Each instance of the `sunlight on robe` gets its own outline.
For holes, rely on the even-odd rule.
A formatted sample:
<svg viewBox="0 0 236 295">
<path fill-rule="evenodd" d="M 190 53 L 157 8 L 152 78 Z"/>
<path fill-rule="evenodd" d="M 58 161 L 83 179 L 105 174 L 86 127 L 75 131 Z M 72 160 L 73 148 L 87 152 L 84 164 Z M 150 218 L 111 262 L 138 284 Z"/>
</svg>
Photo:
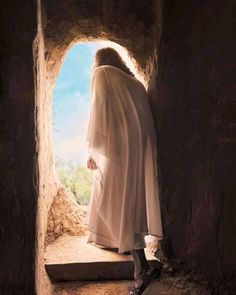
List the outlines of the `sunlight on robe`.
<svg viewBox="0 0 236 295">
<path fill-rule="evenodd" d="M 88 228 L 91 233 L 89 237 L 88 242 L 107 247 L 117 247 L 119 253 L 145 247 L 145 236 L 151 236 L 158 240 L 163 238 L 157 175 L 156 135 L 151 111 L 148 101 L 146 89 L 141 82 L 114 66 L 105 65 L 94 69 L 91 84 L 91 105 L 87 133 L 88 150 L 98 166 L 93 179 L 92 190 L 88 218 Z"/>
</svg>

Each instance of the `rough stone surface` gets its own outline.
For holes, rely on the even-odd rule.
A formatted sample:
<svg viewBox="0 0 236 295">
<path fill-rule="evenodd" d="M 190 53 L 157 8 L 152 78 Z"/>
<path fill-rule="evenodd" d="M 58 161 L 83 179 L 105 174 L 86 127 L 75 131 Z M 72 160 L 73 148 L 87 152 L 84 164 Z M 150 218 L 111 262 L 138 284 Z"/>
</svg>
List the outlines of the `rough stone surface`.
<svg viewBox="0 0 236 295">
<path fill-rule="evenodd" d="M 236 294 L 236 234 L 235 134 L 235 106 L 232 62 L 234 58 L 235 39 L 233 39 L 234 0 L 187 1 L 162 1 L 162 5 L 157 1 L 93 1 L 71 0 L 43 1 L 41 12 L 40 1 L 1 1 L 0 55 L 1 59 L 0 120 L 0 192 L 1 199 L 0 214 L 1 255 L 0 260 L 5 269 L 0 274 L 0 294 L 36 294 L 35 283 L 39 295 L 50 294 L 50 284 L 43 266 L 43 255 L 48 212 L 60 185 L 55 174 L 51 140 L 51 95 L 54 83 L 67 50 L 76 42 L 101 38 L 117 42 L 126 47 L 137 63 L 147 80 L 151 103 L 157 129 L 162 211 L 165 237 L 161 245 L 166 258 L 179 269 L 188 269 L 200 279 L 204 276 L 209 281 L 214 294 Z"/>
<path fill-rule="evenodd" d="M 58 191 L 57 195 L 54 198 L 53 202 L 51 206 L 48 214 L 47 233 L 45 241 L 45 244 L 51 244 L 59 237 L 65 234 L 72 235 L 81 235 L 85 234 L 86 227 L 83 223 L 85 219 L 86 215 L 86 211 L 81 209 L 77 202 L 68 195 L 62 186 Z"/>
<path fill-rule="evenodd" d="M 37 2 L 38 13 L 37 18 L 38 24 L 37 31 L 37 35 L 33 41 L 32 45 L 34 54 L 34 70 L 36 103 L 35 114 L 36 125 L 35 134 L 37 141 L 37 157 L 34 159 L 38 166 L 38 197 L 37 212 L 36 227 L 37 231 L 36 240 L 36 265 L 35 274 L 36 290 L 38 295 L 46 295 L 51 294 L 51 283 L 46 273 L 44 263 L 45 241 L 47 226 L 47 218 L 50 207 L 54 197 L 57 194 L 60 184 L 56 174 L 52 149 L 51 129 L 52 125 L 52 99 L 51 95 L 52 87 L 47 75 L 46 65 L 44 51 L 45 53 L 45 48 L 44 37 L 42 28 L 41 13 L 41 4 L 39 0 Z"/>
<path fill-rule="evenodd" d="M 146 295 L 207 295 L 211 295 L 211 293 L 207 287 L 203 283 L 202 285 L 197 282 L 193 280 L 188 276 L 184 275 L 180 275 L 170 276 L 164 273 L 159 281 L 152 282 L 143 294 Z M 79 283 L 61 283 L 54 286 L 54 290 L 53 294 L 64 295 L 115 295 L 113 294 L 122 295 L 127 295 L 133 287 L 134 283 L 133 281 L 102 281 L 104 282 L 94 283 L 89 282 Z"/>
<path fill-rule="evenodd" d="M 162 207 L 165 237 L 162 243 L 162 248 L 166 256 L 177 268 L 185 265 L 209 280 L 213 290 L 213 294 L 236 294 L 236 237 L 235 233 L 236 225 L 236 184 L 235 180 L 236 146 L 235 128 L 236 124 L 236 118 L 235 81 L 233 73 L 233 66 L 235 42 L 233 35 L 233 12 L 235 8 L 235 1 L 213 1 L 164 1 L 162 32 L 159 49 L 159 71 L 156 81 L 156 86 L 150 94 L 150 99 L 156 123 L 158 147 Z"/>
<path fill-rule="evenodd" d="M 125 0 L 113 1 L 94 1 L 86 2 L 82 0 L 60 1 L 51 1 L 43 0 L 44 16 L 43 20 L 45 29 L 46 46 L 46 50 L 45 54 L 47 62 L 48 71 L 50 72 L 50 80 L 54 83 L 67 50 L 76 43 L 80 41 L 86 41 L 98 39 L 110 40 L 118 43 L 126 48 L 129 52 L 131 57 L 137 62 L 137 66 L 148 81 L 153 70 L 152 63 L 152 55 L 156 44 L 159 40 L 161 28 L 160 4 L 160 0 L 140 1 L 134 2 Z"/>
<path fill-rule="evenodd" d="M 34 66 L 32 44 L 37 32 L 37 9 L 34 1 L 24 1 L 24 9 L 21 1 L 16 0 L 12 6 L 9 2 L 1 1 L 0 6 L 1 15 L 0 20 L 0 109 L 0 211 L 0 291 L 0 295 L 17 294 L 35 294 L 35 281 L 34 277 L 35 261 L 36 212 L 38 191 L 37 156 L 37 146 L 35 134 L 36 125 L 35 118 Z"/>
<path fill-rule="evenodd" d="M 64 235 L 57 239 L 54 243 L 47 246 L 45 256 L 45 267 L 50 278 L 53 282 L 91 280 L 95 281 L 104 280 L 129 279 L 133 279 L 133 259 L 131 255 L 123 255 L 111 250 L 99 248 L 87 242 L 87 235 L 74 236 Z M 153 266 L 158 268 L 160 267 L 160 263 L 152 253 L 150 249 L 145 248 L 146 257 Z"/>
</svg>

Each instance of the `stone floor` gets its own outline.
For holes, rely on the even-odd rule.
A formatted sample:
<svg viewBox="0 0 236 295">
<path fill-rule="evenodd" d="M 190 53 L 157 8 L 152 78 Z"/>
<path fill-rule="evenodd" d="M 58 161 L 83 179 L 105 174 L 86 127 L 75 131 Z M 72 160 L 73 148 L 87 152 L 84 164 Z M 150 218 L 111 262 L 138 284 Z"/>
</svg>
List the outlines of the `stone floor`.
<svg viewBox="0 0 236 295">
<path fill-rule="evenodd" d="M 106 265 L 106 269 L 110 274 L 114 269 L 114 265 L 122 261 L 126 264 L 126 269 L 132 261 L 132 257 L 128 255 L 119 255 L 110 251 L 105 251 L 96 247 L 86 243 L 86 236 L 76 237 L 66 236 L 60 238 L 53 244 L 47 247 L 45 262 L 52 265 L 56 264 L 60 265 L 61 269 L 65 268 L 64 271 L 64 277 L 68 277 L 70 281 L 55 283 L 53 284 L 54 288 L 53 294 L 64 295 L 124 295 L 129 293 L 133 286 L 133 280 L 127 280 L 127 277 L 123 278 L 125 280 L 117 280 L 116 275 L 111 275 L 112 279 L 104 281 L 103 280 L 86 282 L 79 280 L 76 275 L 78 272 L 86 273 L 86 269 L 80 268 L 92 263 L 93 267 L 89 266 L 95 273 L 97 279 L 97 272 L 101 273 L 101 268 L 99 271 L 99 262 L 110 262 L 110 266 Z M 182 275 L 164 270 L 159 281 L 152 282 L 143 294 L 146 295 L 211 295 L 212 293 L 207 290 L 207 286 L 197 281 L 193 281 L 189 274 Z M 153 255 L 145 249 L 147 255 L 149 259 L 153 259 Z M 91 270 L 85 275 L 91 275 Z M 61 273 L 60 269 L 56 275 Z M 96 267 L 96 261 L 98 264 Z"/>
<path fill-rule="evenodd" d="M 102 249 L 95 246 L 87 243 L 87 235 L 75 236 L 65 235 L 57 239 L 54 243 L 47 246 L 45 255 L 45 259 L 46 263 L 60 263 L 85 262 L 90 263 L 97 261 L 132 261 L 132 255 L 124 255 L 114 252 Z M 145 248 L 145 252 L 148 259 L 156 258 L 151 254 L 148 248 Z"/>
<path fill-rule="evenodd" d="M 133 260 L 131 255 L 123 255 L 107 249 L 102 249 L 87 243 L 87 238 L 86 234 L 81 236 L 62 236 L 56 240 L 53 244 L 47 246 L 45 258 L 45 267 L 50 278 L 55 282 L 68 281 L 99 280 L 128 280 L 133 278 Z M 148 246 L 145 250 L 147 258 L 154 267 L 159 267 L 160 265 L 156 257 L 152 253 Z"/>
<path fill-rule="evenodd" d="M 129 290 L 131 290 L 133 286 L 133 281 L 104 281 L 102 282 L 85 282 L 81 283 L 77 282 L 73 283 L 61 283 L 54 285 L 54 294 L 63 295 L 124 295 L 129 294 Z M 143 294 L 146 295 L 210 295 L 213 294 L 204 287 L 205 286 L 200 286 L 199 283 L 189 281 L 188 279 L 180 276 L 169 277 L 163 275 L 160 281 L 152 282 Z"/>
</svg>

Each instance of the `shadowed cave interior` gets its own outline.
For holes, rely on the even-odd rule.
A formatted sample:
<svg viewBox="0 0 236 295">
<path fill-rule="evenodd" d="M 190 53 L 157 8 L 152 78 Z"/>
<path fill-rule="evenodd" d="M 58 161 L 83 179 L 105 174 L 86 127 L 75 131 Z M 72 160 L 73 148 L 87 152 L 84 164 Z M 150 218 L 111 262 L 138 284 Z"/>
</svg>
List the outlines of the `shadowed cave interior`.
<svg viewBox="0 0 236 295">
<path fill-rule="evenodd" d="M 98 290 L 98 281 L 92 285 L 54 285 L 46 273 L 44 262 L 45 243 L 47 239 L 48 213 L 60 189 L 54 166 L 51 137 L 52 91 L 66 52 L 72 46 L 78 42 L 101 39 L 115 42 L 126 48 L 133 59 L 146 84 L 157 132 L 159 178 L 164 237 L 160 244 L 163 260 L 175 270 L 175 274 L 164 273 L 160 283 L 154 283 L 149 294 L 198 294 L 236 294 L 236 241 L 235 230 L 236 226 L 235 143 L 235 108 L 233 70 L 234 47 L 233 22 L 234 1 L 168 1 L 164 0 L 138 1 L 53 1 L 41 0 L 33 1 L 17 1 L 2 4 L 0 41 L 2 45 L 0 49 L 1 61 L 0 119 L 1 123 L 0 162 L 0 187 L 1 205 L 0 209 L 1 257 L 0 294 L 62 294 L 76 292 L 83 294 L 91 293 L 90 287 Z M 131 282 L 124 283 L 112 282 L 105 286 L 106 292 L 126 294 Z"/>
</svg>

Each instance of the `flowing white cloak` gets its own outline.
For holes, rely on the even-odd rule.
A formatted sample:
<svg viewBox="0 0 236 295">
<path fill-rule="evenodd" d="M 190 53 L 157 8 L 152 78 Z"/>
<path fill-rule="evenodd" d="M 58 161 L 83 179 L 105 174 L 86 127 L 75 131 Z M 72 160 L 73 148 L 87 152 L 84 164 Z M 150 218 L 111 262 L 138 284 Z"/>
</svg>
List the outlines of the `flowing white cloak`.
<svg viewBox="0 0 236 295">
<path fill-rule="evenodd" d="M 95 161 L 98 168 L 95 172 L 93 179 L 91 197 L 88 214 L 88 228 L 90 232 L 87 242 L 106 247 L 116 247 L 120 253 L 140 248 L 146 247 L 144 236 L 149 235 L 160 241 L 163 237 L 162 224 L 160 208 L 157 175 L 156 136 L 153 118 L 148 101 L 146 90 L 141 82 L 114 66 L 104 65 L 93 70 L 91 82 L 91 104 L 87 132 L 88 151 Z"/>
</svg>

